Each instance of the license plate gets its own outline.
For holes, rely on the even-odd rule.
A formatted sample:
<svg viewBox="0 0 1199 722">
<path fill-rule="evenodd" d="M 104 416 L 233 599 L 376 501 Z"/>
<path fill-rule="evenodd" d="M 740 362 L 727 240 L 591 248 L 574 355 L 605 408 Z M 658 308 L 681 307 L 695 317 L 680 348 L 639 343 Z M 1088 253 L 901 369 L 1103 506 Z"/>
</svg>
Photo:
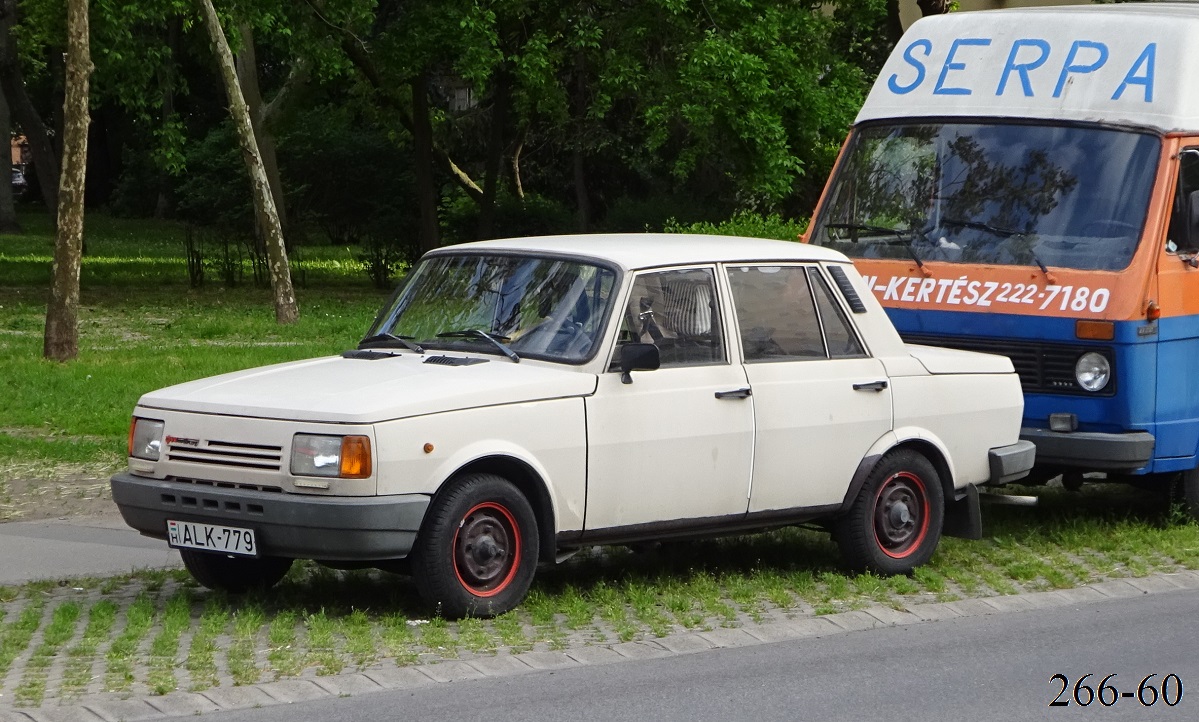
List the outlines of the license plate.
<svg viewBox="0 0 1199 722">
<path fill-rule="evenodd" d="M 236 555 L 256 556 L 258 552 L 254 531 L 250 529 L 231 527 L 201 523 L 167 520 L 168 542 L 171 547 L 197 549 Z"/>
</svg>

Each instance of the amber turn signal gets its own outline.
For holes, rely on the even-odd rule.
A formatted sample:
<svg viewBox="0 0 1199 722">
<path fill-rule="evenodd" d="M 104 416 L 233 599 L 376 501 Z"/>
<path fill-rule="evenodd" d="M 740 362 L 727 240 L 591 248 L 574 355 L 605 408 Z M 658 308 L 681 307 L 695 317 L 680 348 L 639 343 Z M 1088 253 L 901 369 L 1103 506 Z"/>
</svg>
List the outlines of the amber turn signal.
<svg viewBox="0 0 1199 722">
<path fill-rule="evenodd" d="M 1076 323 L 1076 337 L 1080 339 L 1101 340 L 1114 340 L 1114 323 L 1109 321 L 1077 320 Z"/>
<path fill-rule="evenodd" d="M 343 478 L 368 478 L 371 474 L 371 461 L 370 442 L 368 436 L 355 435 L 343 436 L 341 450 L 339 476 Z"/>
</svg>

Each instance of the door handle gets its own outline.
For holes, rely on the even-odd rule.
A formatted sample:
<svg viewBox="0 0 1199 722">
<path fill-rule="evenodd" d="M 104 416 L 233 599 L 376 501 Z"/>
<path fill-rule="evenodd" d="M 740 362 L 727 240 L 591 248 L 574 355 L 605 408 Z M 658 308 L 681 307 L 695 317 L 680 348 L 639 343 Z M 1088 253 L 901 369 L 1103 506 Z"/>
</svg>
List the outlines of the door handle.
<svg viewBox="0 0 1199 722">
<path fill-rule="evenodd" d="M 873 382 L 865 383 L 857 383 L 853 384 L 853 389 L 856 391 L 871 391 L 880 392 L 888 387 L 888 383 L 885 379 Z"/>
<path fill-rule="evenodd" d="M 750 397 L 752 393 L 751 389 L 747 387 L 734 390 L 715 392 L 715 399 L 742 399 Z"/>
</svg>

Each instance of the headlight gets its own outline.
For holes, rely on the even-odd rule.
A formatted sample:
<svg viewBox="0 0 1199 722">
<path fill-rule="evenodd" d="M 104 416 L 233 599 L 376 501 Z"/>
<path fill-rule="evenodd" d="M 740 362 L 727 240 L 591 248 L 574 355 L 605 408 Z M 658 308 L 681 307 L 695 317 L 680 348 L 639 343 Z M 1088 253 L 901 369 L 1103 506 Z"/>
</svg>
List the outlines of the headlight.
<svg viewBox="0 0 1199 722">
<path fill-rule="evenodd" d="M 135 458 L 158 461 L 160 457 L 164 422 L 133 417 L 131 423 L 128 444 L 128 455 Z"/>
<path fill-rule="evenodd" d="M 292 474 L 298 476 L 338 477 L 343 478 L 368 478 L 371 474 L 371 459 L 369 438 L 361 435 L 339 436 L 297 434 L 293 439 L 290 468 Z"/>
<path fill-rule="evenodd" d="M 1090 392 L 1098 392 L 1106 387 L 1111 377 L 1111 368 L 1110 363 L 1105 356 L 1095 352 L 1087 352 L 1080 357 L 1076 363 L 1075 370 L 1076 380 L 1081 387 Z"/>
</svg>

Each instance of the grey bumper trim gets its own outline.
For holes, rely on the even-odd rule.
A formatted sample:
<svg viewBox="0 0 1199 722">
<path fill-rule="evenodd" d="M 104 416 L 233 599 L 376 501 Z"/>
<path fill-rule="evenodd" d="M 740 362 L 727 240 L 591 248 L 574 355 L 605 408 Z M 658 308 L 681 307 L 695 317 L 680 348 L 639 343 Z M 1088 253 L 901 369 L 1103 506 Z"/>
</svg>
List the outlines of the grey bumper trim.
<svg viewBox="0 0 1199 722">
<path fill-rule="evenodd" d="M 1044 466 L 1076 467 L 1086 470 L 1120 470 L 1131 471 L 1147 465 L 1153 458 L 1155 439 L 1151 433 L 1143 431 L 1124 433 L 1080 432 L 1056 432 L 1045 429 L 1025 427 L 1021 429 L 1021 439 L 1032 441 L 1037 447 L 1037 464 Z"/>
<path fill-rule="evenodd" d="M 993 485 L 1002 485 L 1025 477 L 1033 467 L 1039 450 L 1031 441 L 1022 440 L 1012 445 L 990 449 L 988 453 L 988 459 L 990 471 L 990 478 L 987 483 Z"/>
<path fill-rule="evenodd" d="M 372 497 L 330 497 L 231 489 L 144 478 L 125 473 L 113 476 L 111 483 L 113 498 L 126 522 L 144 535 L 165 540 L 167 519 L 254 528 L 260 550 L 264 555 L 328 561 L 376 561 L 405 558 L 411 550 L 430 501 L 430 496 L 419 494 Z"/>
</svg>

